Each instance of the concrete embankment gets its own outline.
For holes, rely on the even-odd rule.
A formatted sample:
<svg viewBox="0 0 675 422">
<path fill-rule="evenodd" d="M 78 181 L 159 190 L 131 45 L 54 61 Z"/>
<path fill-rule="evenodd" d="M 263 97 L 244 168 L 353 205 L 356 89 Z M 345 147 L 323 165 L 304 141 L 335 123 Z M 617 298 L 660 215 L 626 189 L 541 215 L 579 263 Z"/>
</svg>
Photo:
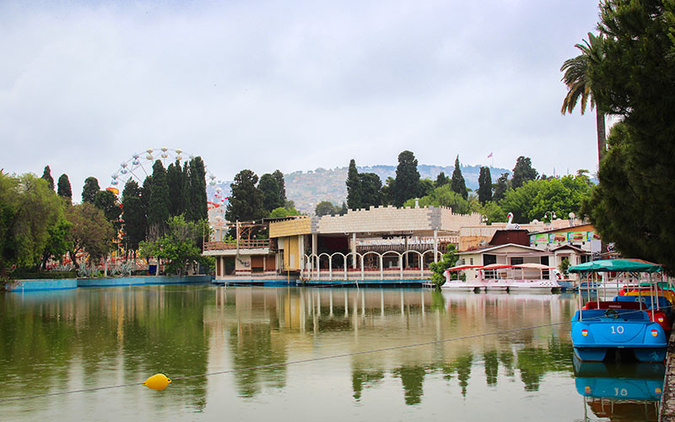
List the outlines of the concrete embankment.
<svg viewBox="0 0 675 422">
<path fill-rule="evenodd" d="M 182 277 L 172 276 L 154 276 L 132 277 L 104 278 L 86 278 L 54 280 L 19 280 L 5 286 L 6 290 L 13 292 L 74 289 L 80 287 L 107 287 L 120 286 L 168 284 L 178 284 L 209 283 L 214 277 L 207 275 L 200 275 L 196 276 L 186 276 Z"/>
<path fill-rule="evenodd" d="M 668 422 L 675 421 L 675 335 L 671 333 L 668 349 L 666 367 L 666 373 L 664 381 L 664 387 L 661 399 L 660 416 L 659 420 L 663 422 Z"/>
</svg>

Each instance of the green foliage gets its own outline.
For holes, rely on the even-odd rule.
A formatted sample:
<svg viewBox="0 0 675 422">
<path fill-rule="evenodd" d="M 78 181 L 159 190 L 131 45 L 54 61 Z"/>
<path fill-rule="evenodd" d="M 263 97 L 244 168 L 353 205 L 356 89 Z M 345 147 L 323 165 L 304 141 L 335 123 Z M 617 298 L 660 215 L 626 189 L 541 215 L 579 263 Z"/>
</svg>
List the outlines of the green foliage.
<svg viewBox="0 0 675 422">
<path fill-rule="evenodd" d="M 71 247 L 70 254 L 74 264 L 78 267 L 75 258 L 79 252 L 85 251 L 89 254 L 92 260 L 104 257 L 112 248 L 112 240 L 115 234 L 112 224 L 106 219 L 102 211 L 90 203 L 84 202 L 82 203 L 68 207 L 66 211 L 66 218 L 72 225 L 67 237 Z"/>
<path fill-rule="evenodd" d="M 116 195 L 112 192 L 108 190 L 101 190 L 96 193 L 93 203 L 96 207 L 102 210 L 107 220 L 114 224 L 118 220 L 121 213 L 121 210 L 118 203 Z"/>
<path fill-rule="evenodd" d="M 186 184 L 183 189 L 185 201 L 182 212 L 188 221 L 198 221 L 208 219 L 208 211 L 206 185 L 206 172 L 204 162 L 200 156 L 191 159 L 185 166 L 183 177 Z"/>
<path fill-rule="evenodd" d="M 377 206 L 382 205 L 384 198 L 381 180 L 377 174 L 373 173 L 358 173 L 355 162 L 352 158 L 349 165 L 348 176 L 346 181 L 347 189 L 347 203 L 350 209 L 368 208 L 371 206 Z"/>
<path fill-rule="evenodd" d="M 68 204 L 72 203 L 72 190 L 70 182 L 68 177 L 66 174 L 62 174 L 59 178 L 57 184 L 57 195 L 65 199 Z"/>
<path fill-rule="evenodd" d="M 68 238 L 68 234 L 72 225 L 66 218 L 62 212 L 57 222 L 49 227 L 48 232 L 49 236 L 44 249 L 42 258 L 41 269 L 44 270 L 49 259 L 60 259 L 67 253 L 71 246 Z"/>
<path fill-rule="evenodd" d="M 559 270 L 561 274 L 567 275 L 568 274 L 568 270 L 571 265 L 568 257 L 563 257 L 558 267 Z"/>
<path fill-rule="evenodd" d="M 353 158 L 350 162 L 348 170 L 348 176 L 346 181 L 347 191 L 347 204 L 350 209 L 356 209 L 361 208 L 363 203 L 360 185 L 361 180 Z"/>
<path fill-rule="evenodd" d="M 194 222 L 185 220 L 184 216 L 181 215 L 170 218 L 167 223 L 168 227 L 168 231 L 155 241 L 140 241 L 140 245 L 141 254 L 145 256 L 153 256 L 163 260 L 166 265 L 166 272 L 169 274 L 185 275 L 188 266 L 193 263 L 200 263 L 204 265 L 210 265 L 210 259 L 201 255 L 201 249 L 198 245 L 201 239 L 204 234 L 204 230 L 208 228 L 206 221 Z"/>
<path fill-rule="evenodd" d="M 263 174 L 258 184 L 258 188 L 261 192 L 263 197 L 263 207 L 268 213 L 277 208 L 284 206 L 284 201 L 280 187 L 276 178 L 271 174 Z"/>
<path fill-rule="evenodd" d="M 89 177 L 85 179 L 82 194 L 82 202 L 86 202 L 92 204 L 94 203 L 97 194 L 100 190 L 99 182 L 98 182 L 97 178 L 93 177 Z"/>
<path fill-rule="evenodd" d="M 526 182 L 537 179 L 538 173 L 532 166 L 530 157 L 519 156 L 514 168 L 512 177 L 511 182 L 511 186 L 514 190 L 524 185 Z"/>
<path fill-rule="evenodd" d="M 160 233 L 166 228 L 167 221 L 170 217 L 169 206 L 170 201 L 169 196 L 169 190 L 166 172 L 161 161 L 157 159 L 153 165 L 153 170 L 149 201 L 147 211 L 147 223 L 149 228 L 153 228 Z"/>
<path fill-rule="evenodd" d="M 186 173 L 184 173 L 179 160 L 177 160 L 168 166 L 166 173 L 169 196 L 169 212 L 170 216 L 176 216 L 182 214 L 186 208 L 186 206 L 188 201 L 185 189 L 190 186 L 186 179 Z M 188 169 L 186 164 L 186 172 Z"/>
<path fill-rule="evenodd" d="M 335 205 L 329 201 L 322 201 L 317 204 L 315 208 L 315 212 L 316 216 L 333 215 L 340 213 L 340 207 Z"/>
<path fill-rule="evenodd" d="M 502 173 L 495 184 L 494 183 L 493 198 L 492 198 L 495 202 L 499 202 L 504 199 L 508 190 L 509 186 L 508 182 L 508 178 L 509 174 L 507 173 Z"/>
<path fill-rule="evenodd" d="M 49 166 L 45 166 L 44 170 L 43 171 L 42 179 L 44 179 L 48 184 L 48 188 L 49 186 L 50 190 L 54 191 L 54 180 L 51 174 L 51 170 Z"/>
<path fill-rule="evenodd" d="M 459 160 L 459 156 L 457 156 L 455 161 L 454 168 L 451 180 L 451 189 L 462 196 L 462 198 L 466 200 L 468 197 L 468 192 L 466 187 L 465 180 L 462 174 Z"/>
<path fill-rule="evenodd" d="M 279 207 L 273 210 L 272 210 L 270 214 L 270 218 L 282 218 L 290 216 L 295 216 L 300 215 L 300 212 L 293 207 Z"/>
<path fill-rule="evenodd" d="M 496 202 L 490 201 L 483 204 L 477 211 L 487 220 L 485 221 L 487 224 L 491 224 L 494 222 L 503 222 L 507 221 L 507 213 Z"/>
<path fill-rule="evenodd" d="M 430 194 L 419 199 L 419 206 L 424 207 L 432 206 L 443 207 L 448 207 L 452 208 L 453 212 L 460 214 L 469 214 L 473 211 L 471 202 L 452 190 L 449 184 L 446 184 L 438 188 L 435 188 Z M 415 203 L 415 199 L 410 199 L 404 203 L 404 206 L 409 207 L 414 207 Z"/>
<path fill-rule="evenodd" d="M 478 180 L 479 184 L 478 193 L 478 201 L 482 204 L 492 201 L 492 180 L 491 173 L 489 167 L 481 167 Z"/>
<path fill-rule="evenodd" d="M 279 170 L 275 170 L 272 174 L 272 176 L 276 179 L 279 190 L 280 196 L 283 202 L 285 203 L 287 199 L 286 195 L 285 182 L 284 174 Z"/>
<path fill-rule="evenodd" d="M 0 277 L 5 277 L 7 268 L 15 265 L 21 267 L 33 267 L 41 263 L 44 252 L 49 240 L 51 227 L 57 225 L 62 218 L 64 205 L 49 187 L 47 181 L 28 173 L 19 177 L 5 175 L 0 172 Z"/>
<path fill-rule="evenodd" d="M 527 223 L 535 219 L 542 220 L 547 212 L 553 211 L 558 217 L 565 218 L 572 212 L 579 216 L 582 204 L 590 195 L 590 189 L 587 183 L 587 176 L 573 176 L 569 175 L 561 178 L 554 178 L 543 180 L 534 180 L 526 182 L 521 188 L 508 190 L 504 199 L 500 204 L 505 211 L 513 213 L 515 223 Z"/>
<path fill-rule="evenodd" d="M 394 205 L 398 207 L 402 206 L 406 201 L 420 196 L 420 175 L 417 168 L 418 162 L 413 153 L 407 150 L 400 153 L 398 157 L 398 165 L 396 171 L 395 183 L 390 188 L 390 194 Z"/>
<path fill-rule="evenodd" d="M 235 176 L 234 181 L 231 185 L 231 193 L 228 205 L 226 211 L 226 219 L 231 222 L 238 221 L 253 221 L 260 220 L 268 215 L 263 206 L 263 195 L 256 186 L 258 182 L 258 176 L 252 171 L 247 169 L 241 171 Z"/>
<path fill-rule="evenodd" d="M 141 190 L 135 180 L 129 180 L 126 184 L 122 193 L 122 197 L 124 229 L 123 239 L 126 248 L 133 251 L 137 251 L 139 242 L 145 239 L 147 224 L 146 213 L 141 196 Z"/>
<path fill-rule="evenodd" d="M 450 179 L 446 176 L 444 172 L 440 172 L 437 177 L 436 181 L 435 182 L 435 187 L 440 187 L 446 184 L 450 183 Z"/>
<path fill-rule="evenodd" d="M 442 258 L 439 262 L 429 264 L 429 268 L 432 272 L 432 283 L 439 289 L 445 281 L 444 271 L 448 268 L 454 267 L 458 259 L 455 249 L 455 245 L 449 245 L 445 254 L 443 254 Z"/>
<path fill-rule="evenodd" d="M 600 3 L 600 20 L 598 28 L 603 39 L 603 55 L 600 60 L 590 62 L 590 78 L 597 107 L 606 112 L 620 116 L 623 122 L 613 127 L 608 140 L 610 149 L 600 164 L 598 176 L 600 184 L 594 189 L 586 211 L 605 242 L 614 242 L 623 255 L 658 262 L 665 266 L 668 271 L 675 272 L 675 203 L 672 198 L 675 194 L 675 167 L 672 162 L 675 155 L 675 122 L 671 116 L 675 106 L 675 20 L 672 2 L 656 0 L 637 1 L 607 0 Z"/>
</svg>

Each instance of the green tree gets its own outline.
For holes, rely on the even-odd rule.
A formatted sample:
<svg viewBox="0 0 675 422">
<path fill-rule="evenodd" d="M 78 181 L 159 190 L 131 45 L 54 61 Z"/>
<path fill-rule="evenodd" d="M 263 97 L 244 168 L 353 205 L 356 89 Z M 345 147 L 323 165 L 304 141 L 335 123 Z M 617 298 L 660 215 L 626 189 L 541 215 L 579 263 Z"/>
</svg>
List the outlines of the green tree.
<svg viewBox="0 0 675 422">
<path fill-rule="evenodd" d="M 315 215 L 318 216 L 330 215 L 339 214 L 340 208 L 329 201 L 321 201 L 316 205 L 315 210 Z"/>
<path fill-rule="evenodd" d="M 347 191 L 347 204 L 350 209 L 358 209 L 363 207 L 363 203 L 361 183 L 361 179 L 356 166 L 354 158 L 350 162 L 348 170 L 348 176 L 346 181 Z"/>
<path fill-rule="evenodd" d="M 481 167 L 478 180 L 479 184 L 478 193 L 478 201 L 482 204 L 492 201 L 492 179 L 490 169 L 487 167 Z"/>
<path fill-rule="evenodd" d="M 68 236 L 71 248 L 69 252 L 73 263 L 77 269 L 79 266 L 77 259 L 77 255 L 82 252 L 88 253 L 92 262 L 105 256 L 112 248 L 112 240 L 115 234 L 112 224 L 106 218 L 102 211 L 93 205 L 87 202 L 68 207 L 66 211 L 66 218 L 70 222 L 71 226 Z"/>
<path fill-rule="evenodd" d="M 43 251 L 42 260 L 40 267 L 41 270 L 45 270 L 47 264 L 50 259 L 54 259 L 61 260 L 70 248 L 70 243 L 68 239 L 69 232 L 72 225 L 66 218 L 64 213 L 62 213 L 56 223 L 48 227 L 48 238 L 45 247 Z"/>
<path fill-rule="evenodd" d="M 263 207 L 268 213 L 277 208 L 283 207 L 285 202 L 282 197 L 282 193 L 278 183 L 278 179 L 271 174 L 263 174 L 260 178 L 258 185 L 258 187 L 262 194 L 263 198 Z"/>
<path fill-rule="evenodd" d="M 499 202 L 504 199 L 505 195 L 509 188 L 509 182 L 508 178 L 509 174 L 507 173 L 502 173 L 494 185 L 493 196 L 493 201 Z"/>
<path fill-rule="evenodd" d="M 186 196 L 189 195 L 185 191 L 189 186 L 179 160 L 176 160 L 175 163 L 170 164 L 167 169 L 166 174 L 169 196 L 169 212 L 170 216 L 175 216 L 185 213 L 187 206 L 187 201 Z"/>
<path fill-rule="evenodd" d="M 209 225 L 204 221 L 196 222 L 186 221 L 182 215 L 171 217 L 167 222 L 168 231 L 155 241 L 140 241 L 141 254 L 145 256 L 154 256 L 162 260 L 166 265 L 166 272 L 169 274 L 175 274 L 181 276 L 185 275 L 189 266 L 195 263 L 200 263 L 204 265 L 211 266 L 214 258 L 201 256 L 202 251 L 199 246 L 205 229 Z"/>
<path fill-rule="evenodd" d="M 437 178 L 435 182 L 435 187 L 440 187 L 446 184 L 450 183 L 450 181 L 448 177 L 446 176 L 444 172 L 440 172 L 437 177 Z"/>
<path fill-rule="evenodd" d="M 120 216 L 121 212 L 116 195 L 112 192 L 108 190 L 102 190 L 97 192 L 93 202 L 94 206 L 102 210 L 106 219 L 115 225 Z"/>
<path fill-rule="evenodd" d="M 624 255 L 662 263 L 669 271 L 675 271 L 675 209 L 672 198 L 675 193 L 675 165 L 673 167 L 675 122 L 672 117 L 675 101 L 675 55 L 673 5 L 669 2 L 654 0 L 641 1 L 607 0 L 600 3 L 600 21 L 597 27 L 604 38 L 602 61 L 590 62 L 590 73 L 596 104 L 602 111 L 621 117 L 623 124 L 611 130 L 608 140 L 609 148 L 598 173 L 599 185 L 594 189 L 590 219 L 605 241 L 613 241 Z"/>
<path fill-rule="evenodd" d="M 519 188 L 508 191 L 501 205 L 505 211 L 513 213 L 515 223 L 527 223 L 535 219 L 542 220 L 547 212 L 555 212 L 556 216 L 564 217 L 571 213 L 580 214 L 582 203 L 590 198 L 590 190 L 583 176 L 569 176 L 558 178 L 529 181 Z"/>
<path fill-rule="evenodd" d="M 89 177 L 85 179 L 85 180 L 82 192 L 82 202 L 86 202 L 92 204 L 94 204 L 95 199 L 97 194 L 100 190 L 99 182 L 98 182 L 97 178 L 93 177 Z"/>
<path fill-rule="evenodd" d="M 284 207 L 279 207 L 271 211 L 270 216 L 270 218 L 284 218 L 290 216 L 296 216 L 300 215 L 300 212 L 292 206 L 286 206 Z"/>
<path fill-rule="evenodd" d="M 363 173 L 359 174 L 361 195 L 361 208 L 368 208 L 371 206 L 379 206 L 383 204 L 382 185 L 381 180 L 377 174 L 373 173 Z"/>
<path fill-rule="evenodd" d="M 588 41 L 583 40 L 583 44 L 576 44 L 575 47 L 581 51 L 581 54 L 564 62 L 560 70 L 565 73 L 562 80 L 569 89 L 563 101 L 561 112 L 562 114 L 571 113 L 580 101 L 581 115 L 585 113 L 586 106 L 590 102 L 591 109 L 596 108 L 596 122 L 598 157 L 599 163 L 602 159 L 606 150 L 605 115 L 599 108 L 595 106 L 591 76 L 591 63 L 600 63 L 604 57 L 604 38 L 601 36 L 596 36 L 589 32 L 588 35 Z"/>
<path fill-rule="evenodd" d="M 14 265 L 21 267 L 32 267 L 40 264 L 49 239 L 49 229 L 57 224 L 63 215 L 63 202 L 49 189 L 48 182 L 31 174 L 26 174 L 19 177 L 9 176 L 0 172 L 0 277 L 5 278 L 7 274 L 7 269 Z"/>
<path fill-rule="evenodd" d="M 468 214 L 472 212 L 472 207 L 470 201 L 464 198 L 458 193 L 452 191 L 451 186 L 447 184 L 433 190 L 430 194 L 419 199 L 419 206 L 424 207 L 432 206 L 441 207 L 447 207 L 452 208 L 453 212 L 460 214 Z M 405 207 L 414 207 L 415 203 L 415 199 L 410 199 L 403 204 Z"/>
<path fill-rule="evenodd" d="M 507 213 L 496 203 L 492 201 L 489 201 L 484 204 L 477 210 L 485 219 L 487 224 L 491 224 L 495 222 L 503 222 L 507 221 Z"/>
<path fill-rule="evenodd" d="M 526 182 L 537 179 L 538 173 L 532 166 L 530 157 L 519 156 L 514 168 L 512 177 L 511 182 L 511 187 L 516 189 L 524 185 Z"/>
<path fill-rule="evenodd" d="M 66 174 L 62 174 L 59 178 L 57 184 L 57 192 L 58 196 L 62 197 L 68 204 L 72 204 L 72 190 L 70 182 L 68 177 Z"/>
<path fill-rule="evenodd" d="M 123 238 L 127 249 L 133 251 L 137 251 L 139 246 L 139 242 L 145 239 L 147 224 L 146 215 L 141 196 L 141 190 L 135 180 L 129 180 L 125 186 L 122 195 L 122 205 L 123 213 L 122 217 L 124 222 L 124 233 Z"/>
<path fill-rule="evenodd" d="M 48 165 L 44 167 L 42 178 L 43 179 L 47 182 L 50 189 L 50 190 L 54 191 L 54 180 L 51 174 L 51 170 L 49 166 Z"/>
<path fill-rule="evenodd" d="M 445 270 L 454 266 L 459 258 L 456 254 L 455 246 L 451 244 L 447 248 L 446 253 L 442 255 L 442 259 L 440 261 L 429 264 L 429 268 L 432 272 L 432 276 L 431 278 L 432 282 L 436 288 L 440 288 L 444 284 L 446 280 L 444 274 Z"/>
<path fill-rule="evenodd" d="M 170 217 L 169 206 L 169 189 L 167 181 L 166 171 L 163 166 L 161 160 L 156 160 L 153 166 L 152 180 L 149 201 L 147 211 L 147 219 L 148 229 L 154 232 L 154 235 L 161 235 L 166 227 L 166 223 Z"/>
<path fill-rule="evenodd" d="M 398 157 L 398 165 L 396 171 L 396 176 L 394 185 L 390 188 L 392 191 L 393 204 L 399 208 L 409 199 L 418 197 L 420 194 L 420 175 L 417 168 L 418 162 L 414 155 L 411 151 L 406 150 L 400 153 Z"/>
<path fill-rule="evenodd" d="M 231 187 L 231 193 L 228 205 L 226 209 L 226 219 L 231 222 L 240 221 L 251 221 L 260 220 L 268 215 L 263 206 L 263 195 L 257 187 L 258 177 L 253 171 L 246 169 L 239 172 L 235 177 Z"/>
<path fill-rule="evenodd" d="M 454 168 L 451 180 L 451 189 L 462 196 L 462 198 L 467 199 L 468 197 L 468 192 L 466 186 L 465 181 L 460 168 L 459 156 L 457 156 L 455 162 Z"/>
<path fill-rule="evenodd" d="M 185 204 L 186 208 L 184 212 L 185 218 L 189 221 L 198 221 L 208 219 L 208 211 L 206 187 L 206 172 L 204 163 L 201 157 L 195 157 L 189 161 L 187 168 L 187 173 L 184 177 L 188 185 L 184 189 L 187 200 Z"/>
<path fill-rule="evenodd" d="M 280 197 L 281 197 L 284 203 L 287 201 L 286 191 L 285 187 L 285 183 L 284 174 L 279 170 L 275 170 L 272 174 L 276 180 L 279 188 Z"/>
</svg>

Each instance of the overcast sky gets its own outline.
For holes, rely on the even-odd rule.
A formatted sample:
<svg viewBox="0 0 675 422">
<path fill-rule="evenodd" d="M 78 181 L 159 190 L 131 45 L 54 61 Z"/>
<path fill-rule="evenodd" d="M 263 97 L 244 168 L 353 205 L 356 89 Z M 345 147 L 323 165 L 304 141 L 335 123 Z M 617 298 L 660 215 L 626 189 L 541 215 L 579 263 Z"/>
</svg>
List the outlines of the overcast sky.
<svg viewBox="0 0 675 422">
<path fill-rule="evenodd" d="M 464 165 L 488 164 L 511 169 L 520 154 L 531 157 L 534 168 L 547 175 L 572 173 L 581 168 L 598 171 L 594 113 L 561 116 L 560 110 L 565 91 L 559 66 L 579 51 L 573 47 L 595 28 L 599 10 L 595 0 L 534 0 L 240 1 L 51 1 L 0 1 L 0 139 L 2 143 L 0 166 L 7 173 L 41 173 L 45 165 L 50 165 L 54 178 L 68 173 L 78 202 L 85 177 L 96 176 L 104 189 L 121 164 L 148 147 L 178 148 L 203 157 L 209 169 L 218 179 L 229 180 L 246 167 L 260 175 L 278 169 L 285 173 L 347 166 L 352 157 L 358 165 L 397 164 L 397 154 L 406 149 L 413 151 L 420 164 L 453 165 L 456 154 Z"/>
</svg>

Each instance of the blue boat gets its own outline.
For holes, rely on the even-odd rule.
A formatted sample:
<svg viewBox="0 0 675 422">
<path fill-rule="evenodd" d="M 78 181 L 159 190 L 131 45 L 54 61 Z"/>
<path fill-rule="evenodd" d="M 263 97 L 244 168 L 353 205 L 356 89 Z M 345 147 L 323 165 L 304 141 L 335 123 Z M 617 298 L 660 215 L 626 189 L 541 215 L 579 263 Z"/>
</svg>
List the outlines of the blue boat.
<svg viewBox="0 0 675 422">
<path fill-rule="evenodd" d="M 571 320 L 571 336 L 576 356 L 582 361 L 604 361 L 608 356 L 608 350 L 631 350 L 638 362 L 660 362 L 665 361 L 668 343 L 664 329 L 657 323 L 651 321 L 647 311 L 628 309 L 581 309 L 581 294 L 579 294 L 579 309 Z M 595 261 L 571 267 L 569 271 L 573 273 L 589 274 L 595 272 L 644 272 L 653 273 L 661 271 L 661 267 L 655 264 L 638 261 L 620 259 Z"/>
</svg>

